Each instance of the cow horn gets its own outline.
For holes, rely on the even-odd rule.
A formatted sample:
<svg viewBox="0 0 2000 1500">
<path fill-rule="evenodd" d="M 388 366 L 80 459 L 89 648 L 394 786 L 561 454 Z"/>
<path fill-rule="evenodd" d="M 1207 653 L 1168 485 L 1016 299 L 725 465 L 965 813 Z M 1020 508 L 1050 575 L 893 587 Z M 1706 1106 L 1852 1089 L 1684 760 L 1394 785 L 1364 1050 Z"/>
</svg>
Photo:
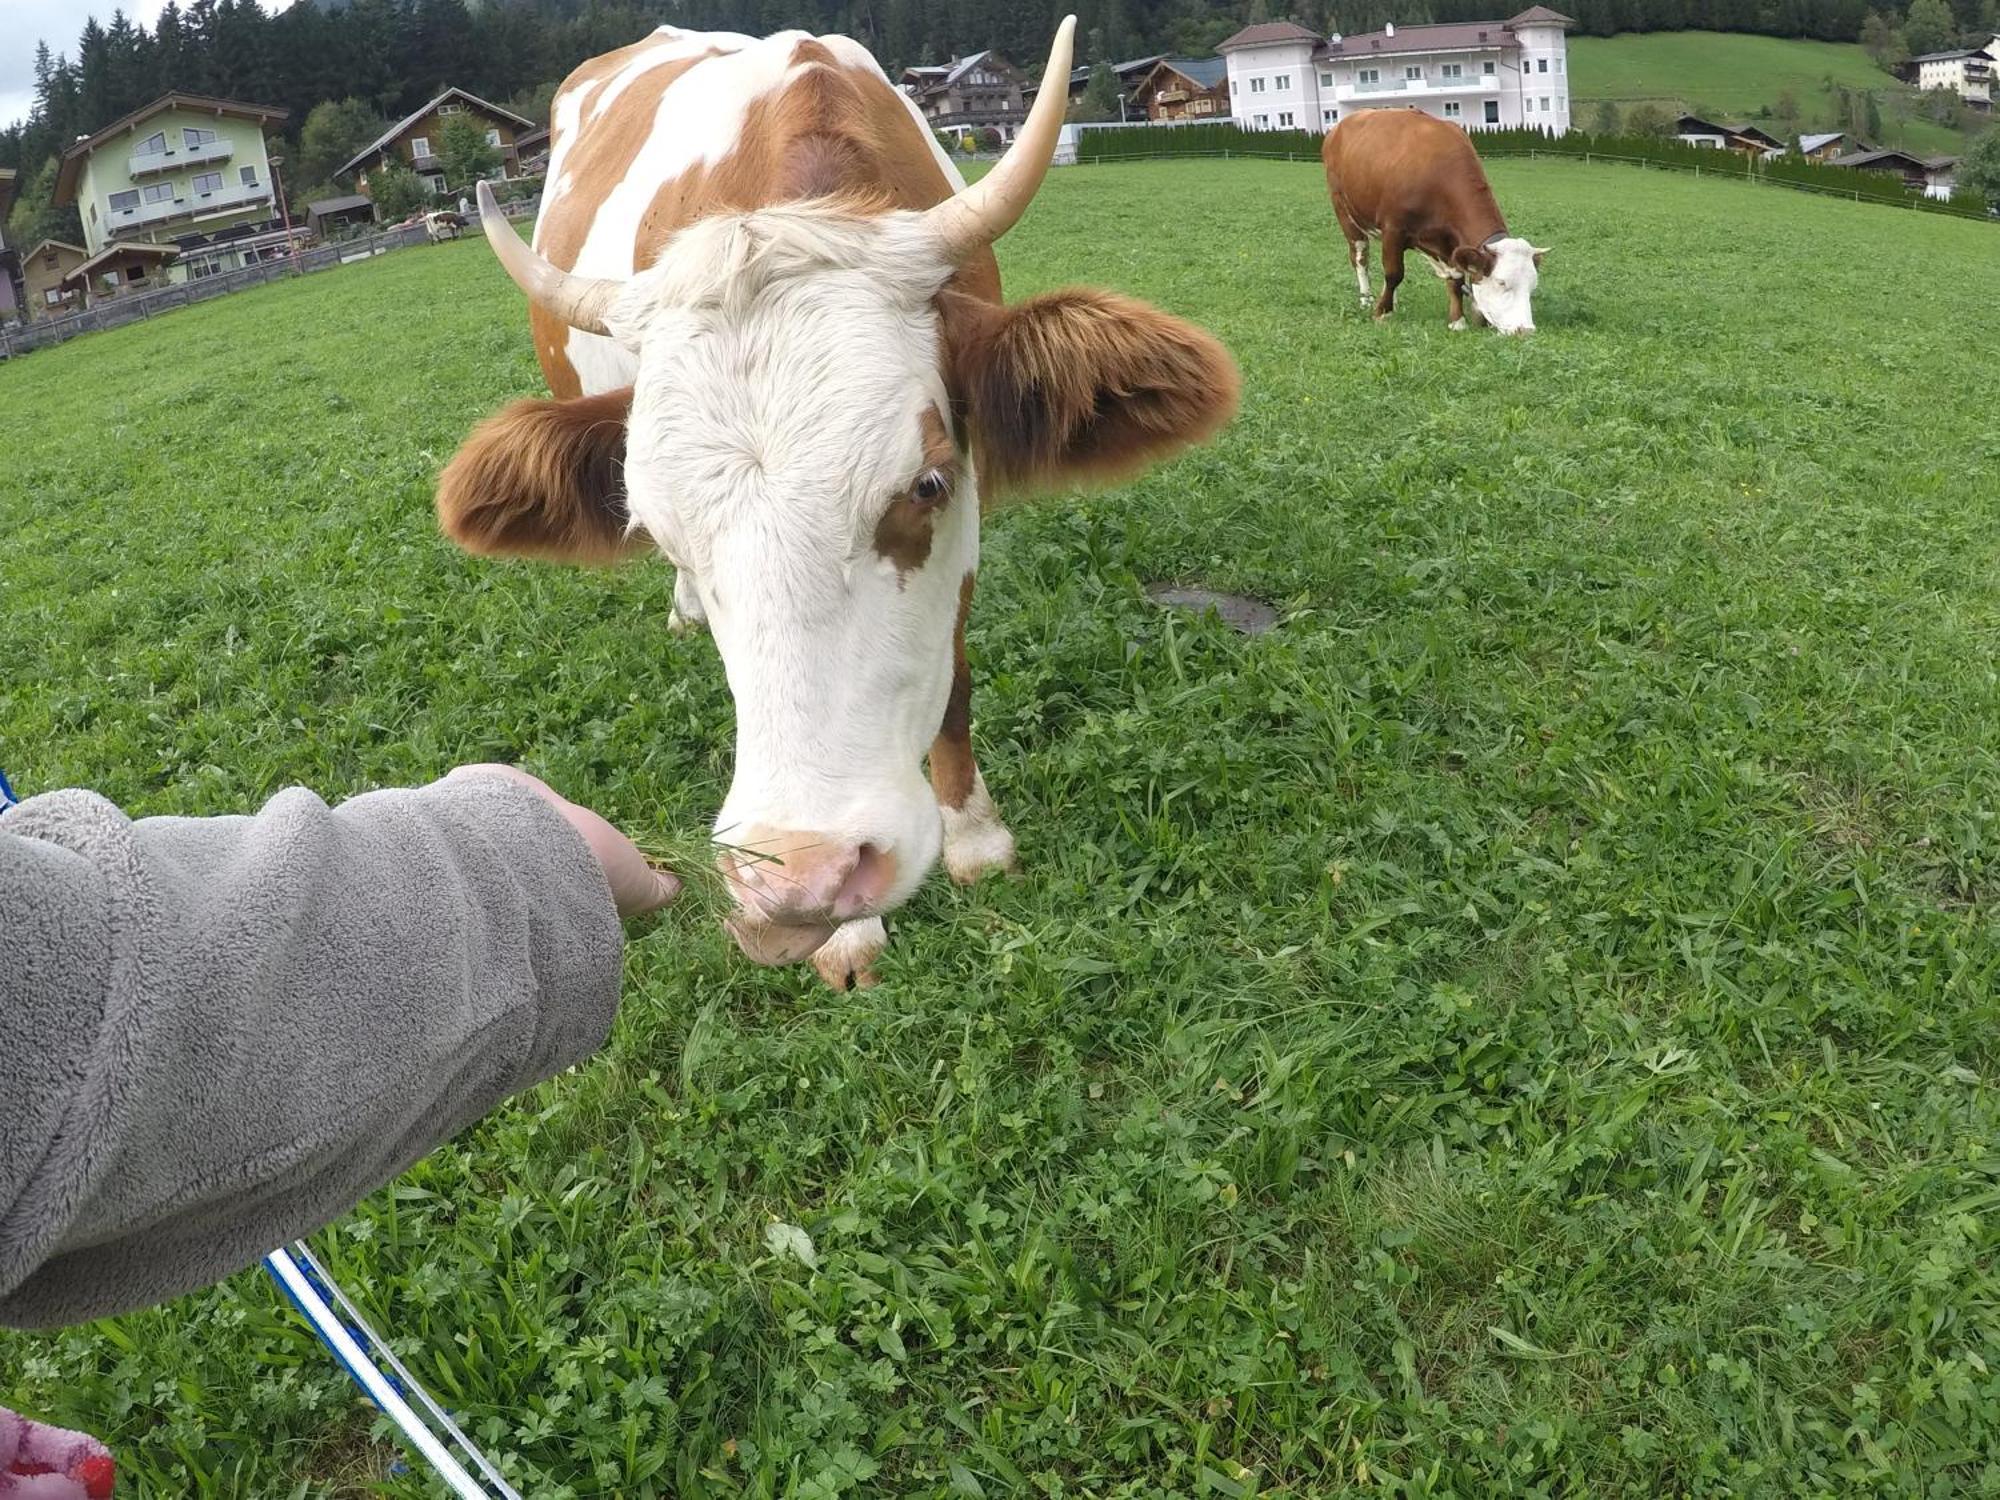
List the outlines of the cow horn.
<svg viewBox="0 0 2000 1500">
<path fill-rule="evenodd" d="M 607 335 L 606 313 L 622 286 L 620 281 L 571 274 L 556 267 L 523 242 L 499 208 L 489 183 L 482 181 L 477 184 L 477 198 L 483 232 L 509 276 L 533 304 L 561 320 L 566 325 L 592 334 Z"/>
<path fill-rule="evenodd" d="M 1066 16 L 1057 29 L 1037 97 L 1016 140 L 1005 155 L 982 179 L 928 210 L 927 216 L 954 260 L 961 261 L 999 239 L 1021 218 L 1042 182 L 1055 151 L 1067 106 L 1076 17 Z"/>
</svg>

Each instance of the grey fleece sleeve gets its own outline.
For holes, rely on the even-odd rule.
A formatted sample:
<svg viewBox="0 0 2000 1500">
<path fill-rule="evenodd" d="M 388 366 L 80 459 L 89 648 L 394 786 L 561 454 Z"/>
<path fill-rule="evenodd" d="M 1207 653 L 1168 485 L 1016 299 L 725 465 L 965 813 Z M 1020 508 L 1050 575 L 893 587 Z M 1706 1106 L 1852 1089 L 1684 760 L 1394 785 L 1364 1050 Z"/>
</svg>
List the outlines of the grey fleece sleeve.
<svg viewBox="0 0 2000 1500">
<path fill-rule="evenodd" d="M 467 778 L 414 791 L 377 791 L 330 810 L 307 790 L 283 792 L 254 817 L 130 821 L 96 795 L 68 790 L 32 799 L 0 817 L 0 1323 L 33 1327 L 81 1321 L 149 1304 L 209 1284 L 336 1216 L 504 1098 L 583 1058 L 604 1043 L 617 1003 L 623 939 L 606 878 L 581 837 L 534 793 L 501 779 Z"/>
</svg>

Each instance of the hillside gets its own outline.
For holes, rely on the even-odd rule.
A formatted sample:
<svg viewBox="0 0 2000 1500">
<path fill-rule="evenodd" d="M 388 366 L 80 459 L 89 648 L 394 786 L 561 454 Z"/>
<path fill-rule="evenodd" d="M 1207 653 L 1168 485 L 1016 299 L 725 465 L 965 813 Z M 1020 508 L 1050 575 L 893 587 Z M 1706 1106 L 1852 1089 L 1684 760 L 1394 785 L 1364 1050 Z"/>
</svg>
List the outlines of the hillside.
<svg viewBox="0 0 2000 1500">
<path fill-rule="evenodd" d="M 1847 90 L 1874 93 L 1882 118 L 1882 143 L 1935 153 L 1962 151 L 1967 137 L 1957 129 L 1911 117 L 1919 95 L 1877 67 L 1857 44 L 1784 39 L 1744 34 L 1689 31 L 1599 38 L 1575 37 L 1570 42 L 1574 118 L 1589 126 L 1594 102 L 1607 99 L 1623 106 L 1649 101 L 1674 109 L 1695 109 L 1738 120 L 1774 110 L 1780 93 L 1789 90 L 1797 101 L 1803 130 L 1840 128 L 1846 124 L 1829 82 Z"/>
</svg>

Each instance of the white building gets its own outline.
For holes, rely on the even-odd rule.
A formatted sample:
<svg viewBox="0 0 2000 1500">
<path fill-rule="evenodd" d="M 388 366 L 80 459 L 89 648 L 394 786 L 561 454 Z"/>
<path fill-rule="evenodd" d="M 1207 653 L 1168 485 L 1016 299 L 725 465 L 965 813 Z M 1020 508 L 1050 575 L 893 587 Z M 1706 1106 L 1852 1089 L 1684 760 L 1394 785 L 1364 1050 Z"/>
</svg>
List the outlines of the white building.
<svg viewBox="0 0 2000 1500">
<path fill-rule="evenodd" d="M 1217 47 L 1226 59 L 1233 121 L 1248 130 L 1328 129 L 1353 110 L 1372 108 L 1414 108 L 1473 130 L 1526 127 L 1563 135 L 1571 124 L 1565 31 L 1574 21 L 1539 4 L 1507 20 L 1399 27 L 1392 24 L 1377 33 L 1323 37 L 1290 21 L 1257 24 L 1243 29 Z"/>
<path fill-rule="evenodd" d="M 1953 50 L 1921 55 L 1912 59 L 1917 75 L 1916 80 L 1919 90 L 1948 90 L 1973 103 L 1990 105 L 1993 100 L 1995 64 L 2000 61 L 2000 36 L 1996 36 L 1981 48 Z"/>
</svg>

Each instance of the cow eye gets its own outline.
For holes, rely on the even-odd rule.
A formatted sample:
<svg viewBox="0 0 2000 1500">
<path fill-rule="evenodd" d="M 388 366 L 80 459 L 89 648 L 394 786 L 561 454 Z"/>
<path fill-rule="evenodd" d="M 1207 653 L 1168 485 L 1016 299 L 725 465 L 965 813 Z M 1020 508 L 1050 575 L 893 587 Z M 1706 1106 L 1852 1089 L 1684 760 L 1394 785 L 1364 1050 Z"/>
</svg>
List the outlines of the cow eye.
<svg viewBox="0 0 2000 1500">
<path fill-rule="evenodd" d="M 932 469 L 925 472 L 918 477 L 913 487 L 913 497 L 918 504 L 926 506 L 936 506 L 942 504 L 950 495 L 952 486 L 949 475 L 940 470 Z"/>
</svg>

